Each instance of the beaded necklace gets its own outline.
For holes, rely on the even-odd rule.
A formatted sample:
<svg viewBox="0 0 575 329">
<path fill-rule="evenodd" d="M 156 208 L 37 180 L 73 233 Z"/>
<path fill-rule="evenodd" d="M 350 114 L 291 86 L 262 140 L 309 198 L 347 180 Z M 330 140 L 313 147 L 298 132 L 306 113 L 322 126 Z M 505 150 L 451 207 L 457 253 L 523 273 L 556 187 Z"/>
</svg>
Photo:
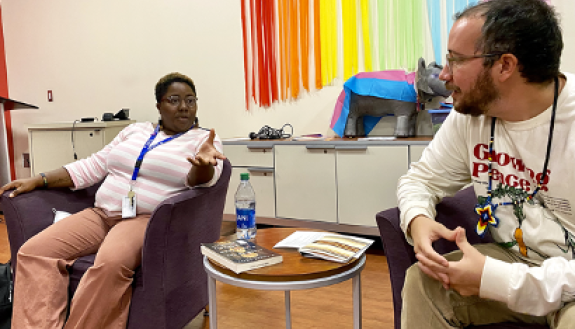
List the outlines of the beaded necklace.
<svg viewBox="0 0 575 329">
<path fill-rule="evenodd" d="M 550 128 L 544 165 L 542 174 L 536 188 L 531 194 L 524 198 L 510 202 L 492 203 L 492 157 L 494 153 L 493 149 L 496 118 L 492 117 L 491 128 L 491 134 L 489 143 L 488 168 L 488 180 L 487 199 L 482 203 L 476 205 L 475 210 L 479 216 L 479 220 L 476 229 L 477 235 L 484 236 L 487 226 L 490 225 L 497 227 L 499 223 L 499 219 L 494 214 L 498 206 L 512 205 L 516 206 L 527 201 L 528 202 L 533 199 L 540 189 L 547 175 L 547 168 L 550 155 L 555 119 L 557 104 L 559 84 L 558 77 L 555 77 L 555 81 L 554 98 L 550 124 Z"/>
</svg>

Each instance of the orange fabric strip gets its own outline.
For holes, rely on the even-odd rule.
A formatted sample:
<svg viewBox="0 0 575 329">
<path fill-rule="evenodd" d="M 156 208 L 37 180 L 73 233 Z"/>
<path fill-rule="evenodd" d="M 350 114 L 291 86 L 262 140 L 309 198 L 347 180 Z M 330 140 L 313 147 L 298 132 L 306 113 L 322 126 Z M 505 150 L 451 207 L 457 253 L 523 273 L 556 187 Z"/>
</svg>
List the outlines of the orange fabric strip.
<svg viewBox="0 0 575 329">
<path fill-rule="evenodd" d="M 268 30 L 269 38 L 269 47 L 268 56 L 270 63 L 270 83 L 272 98 L 271 96 L 272 102 L 279 100 L 278 92 L 277 75 L 277 71 L 276 54 L 277 56 L 276 47 L 275 10 L 273 1 L 268 1 L 268 8 L 269 26 Z"/>
<path fill-rule="evenodd" d="M 284 8 L 283 10 L 284 14 L 284 22 L 283 20 L 284 28 L 284 46 L 283 50 L 284 60 L 282 64 L 285 70 L 285 74 L 284 78 L 286 83 L 284 87 L 285 89 L 286 99 L 290 99 L 288 90 L 290 82 L 290 73 L 289 69 L 290 65 L 289 60 L 290 57 L 289 52 L 290 36 L 289 32 L 290 26 L 290 18 L 289 11 L 290 5 L 289 0 L 283 0 L 283 4 Z"/>
<path fill-rule="evenodd" d="M 299 76 L 299 69 L 298 46 L 298 19 L 297 0 L 291 0 L 290 10 L 289 14 L 290 18 L 290 81 L 290 89 L 291 97 L 295 99 L 299 94 L 300 81 Z"/>
<path fill-rule="evenodd" d="M 310 90 L 309 85 L 309 0 L 300 0 L 300 42 L 301 64 L 301 70 L 302 80 L 304 88 L 308 91 Z"/>
<path fill-rule="evenodd" d="M 315 88 L 318 90 L 322 89 L 321 62 L 321 55 L 320 22 L 320 0 L 314 0 L 314 54 L 315 76 Z"/>
<path fill-rule="evenodd" d="M 247 24 L 246 19 L 245 0 L 241 0 L 241 9 L 242 31 L 243 43 L 244 65 L 244 72 L 245 88 L 245 92 L 246 110 L 249 110 L 249 82 L 248 59 L 248 52 L 246 24 Z"/>
</svg>

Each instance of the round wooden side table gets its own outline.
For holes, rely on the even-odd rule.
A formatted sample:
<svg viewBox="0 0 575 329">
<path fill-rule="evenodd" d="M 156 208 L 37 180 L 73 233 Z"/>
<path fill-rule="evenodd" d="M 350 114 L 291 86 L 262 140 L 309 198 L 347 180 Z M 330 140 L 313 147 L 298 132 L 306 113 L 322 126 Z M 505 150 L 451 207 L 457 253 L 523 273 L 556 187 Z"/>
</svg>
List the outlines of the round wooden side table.
<svg viewBox="0 0 575 329">
<path fill-rule="evenodd" d="M 204 256 L 204 266 L 208 276 L 209 306 L 209 324 L 211 329 L 217 329 L 216 281 L 240 287 L 262 290 L 280 290 L 285 292 L 286 328 L 291 329 L 290 291 L 323 287 L 336 284 L 352 278 L 353 309 L 354 329 L 360 329 L 362 325 L 361 314 L 361 272 L 365 266 L 366 258 L 365 253 L 359 259 L 354 259 L 347 263 L 340 263 L 324 260 L 307 258 L 300 255 L 297 249 L 272 249 L 284 257 L 281 263 L 244 272 L 237 274 Z M 258 230 L 255 243 L 267 249 L 271 250 L 275 244 L 296 231 L 310 231 L 310 229 L 298 228 L 269 228 Z M 229 238 L 223 238 L 219 240 L 229 240 Z"/>
</svg>

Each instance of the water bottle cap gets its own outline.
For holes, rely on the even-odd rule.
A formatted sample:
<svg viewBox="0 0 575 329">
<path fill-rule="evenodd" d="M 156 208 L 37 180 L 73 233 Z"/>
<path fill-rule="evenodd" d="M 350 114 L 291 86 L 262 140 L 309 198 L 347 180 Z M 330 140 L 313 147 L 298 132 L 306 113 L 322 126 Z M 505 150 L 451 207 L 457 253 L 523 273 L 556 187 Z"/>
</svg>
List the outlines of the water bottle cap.
<svg viewBox="0 0 575 329">
<path fill-rule="evenodd" d="M 241 173 L 240 175 L 240 179 L 243 180 L 249 180 L 249 173 Z"/>
</svg>

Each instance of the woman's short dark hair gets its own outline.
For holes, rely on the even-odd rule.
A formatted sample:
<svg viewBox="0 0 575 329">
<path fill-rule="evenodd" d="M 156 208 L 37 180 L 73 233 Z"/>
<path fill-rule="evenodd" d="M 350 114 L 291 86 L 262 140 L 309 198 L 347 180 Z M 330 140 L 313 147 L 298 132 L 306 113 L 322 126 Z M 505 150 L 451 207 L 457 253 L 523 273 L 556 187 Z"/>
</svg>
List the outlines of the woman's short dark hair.
<svg viewBox="0 0 575 329">
<path fill-rule="evenodd" d="M 476 51 L 486 54 L 494 53 L 498 54 L 511 53 L 518 59 L 519 69 L 521 76 L 531 83 L 543 83 L 551 81 L 559 75 L 560 59 L 563 47 L 562 34 L 557 15 L 554 10 L 542 0 L 492 0 L 475 5 L 466 9 L 462 12 L 455 15 L 455 19 L 471 17 L 483 18 L 485 20 L 482 30 L 482 36 L 477 44 Z M 484 63 L 485 67 L 491 67 L 499 57 L 487 57 Z"/>
<path fill-rule="evenodd" d="M 155 95 L 157 103 L 160 103 L 162 99 L 165 95 L 169 87 L 172 83 L 179 82 L 188 84 L 191 88 L 197 97 L 196 89 L 193 80 L 185 75 L 175 72 L 168 74 L 160 79 L 157 83 L 155 87 Z"/>
</svg>

